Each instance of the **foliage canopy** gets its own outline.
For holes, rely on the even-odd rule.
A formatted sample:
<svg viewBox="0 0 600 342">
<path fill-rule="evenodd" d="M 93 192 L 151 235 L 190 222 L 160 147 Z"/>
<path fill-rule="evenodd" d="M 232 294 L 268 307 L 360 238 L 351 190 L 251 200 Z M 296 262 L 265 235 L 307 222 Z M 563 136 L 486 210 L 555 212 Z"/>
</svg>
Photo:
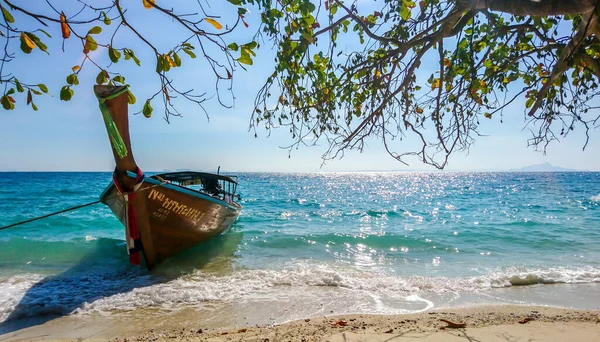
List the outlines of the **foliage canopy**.
<svg viewBox="0 0 600 342">
<path fill-rule="evenodd" d="M 123 60 L 140 65 L 140 60 L 131 48 L 113 45 L 114 37 L 128 29 L 154 53 L 159 86 L 155 94 L 144 102 L 142 112 L 149 117 L 152 112 L 151 102 L 157 97 L 162 100 L 166 116 L 179 115 L 173 104 L 173 98 L 184 98 L 202 105 L 207 95 L 178 89 L 168 72 L 188 62 L 181 57 L 199 59 L 210 66 L 214 74 L 219 102 L 222 88 L 231 93 L 234 70 L 251 66 L 260 42 L 276 49 L 275 67 L 256 97 L 251 123 L 252 129 L 286 127 L 295 141 L 290 147 L 326 140 L 330 146 L 324 158 L 340 157 L 346 149 L 363 149 L 366 137 L 378 137 L 392 156 L 402 162 L 406 155 L 416 155 L 425 163 L 443 168 L 454 151 L 468 150 L 477 136 L 480 120 L 502 119 L 503 111 L 514 102 L 524 101 L 526 119 L 533 134 L 529 144 L 545 150 L 549 143 L 581 127 L 589 139 L 589 130 L 600 125 L 597 96 L 600 73 L 600 45 L 598 39 L 598 1 L 592 0 L 384 0 L 374 1 L 312 0 L 229 0 L 230 13 L 207 13 L 208 2 L 197 1 L 198 13 L 186 13 L 167 8 L 168 3 L 157 0 L 128 1 L 127 6 L 143 6 L 168 18 L 188 35 L 166 51 L 159 50 L 151 36 L 142 33 L 128 21 L 128 9 L 118 0 L 105 0 L 105 5 L 77 0 L 78 9 L 66 16 L 63 2 L 47 0 L 48 11 L 35 12 L 14 1 L 2 0 L 2 36 L 5 41 L 5 54 L 0 70 L 1 81 L 6 85 L 0 102 L 5 109 L 15 108 L 14 92 L 25 94 L 26 103 L 36 109 L 32 96 L 48 92 L 47 86 L 33 82 L 22 82 L 16 74 L 5 73 L 5 64 L 15 57 L 16 45 L 24 53 L 47 52 L 44 41 L 51 39 L 48 28 L 60 27 L 62 38 L 76 41 L 82 45 L 83 63 L 73 68 L 60 92 L 61 100 L 69 100 L 78 81 L 77 74 L 86 66 L 98 67 L 97 83 L 125 83 L 124 77 L 95 62 L 90 52 L 99 49 L 106 52 L 113 64 Z M 248 27 L 247 16 L 260 16 L 261 25 L 253 39 L 236 43 L 229 37 L 239 27 Z M 25 30 L 20 24 L 27 19 L 38 27 Z M 101 42 L 98 34 L 108 29 L 112 32 Z M 420 148 L 410 150 L 417 141 Z"/>
</svg>

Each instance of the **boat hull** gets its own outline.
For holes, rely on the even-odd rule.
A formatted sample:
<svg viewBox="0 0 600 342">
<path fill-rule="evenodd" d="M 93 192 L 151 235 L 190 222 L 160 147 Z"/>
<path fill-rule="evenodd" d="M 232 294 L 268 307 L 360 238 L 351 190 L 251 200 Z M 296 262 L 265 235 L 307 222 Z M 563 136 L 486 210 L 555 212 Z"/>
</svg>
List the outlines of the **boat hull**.
<svg viewBox="0 0 600 342">
<path fill-rule="evenodd" d="M 206 194 L 184 187 L 167 183 L 151 178 L 146 178 L 139 189 L 135 194 L 134 203 L 142 245 L 142 250 L 147 266 L 150 270 L 156 265 L 178 253 L 210 239 L 228 229 L 237 218 L 242 207 L 234 202 L 229 203 Z M 108 206 L 120 221 L 125 225 L 125 199 L 111 183 L 101 196 L 101 201 Z"/>
</svg>

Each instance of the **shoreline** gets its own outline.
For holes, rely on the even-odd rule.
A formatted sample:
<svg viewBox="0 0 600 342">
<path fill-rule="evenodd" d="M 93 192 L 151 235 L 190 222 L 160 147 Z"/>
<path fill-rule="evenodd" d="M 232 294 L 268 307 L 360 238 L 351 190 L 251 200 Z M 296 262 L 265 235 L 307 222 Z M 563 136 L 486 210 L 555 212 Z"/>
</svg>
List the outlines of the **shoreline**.
<svg viewBox="0 0 600 342">
<path fill-rule="evenodd" d="M 437 308 L 416 314 L 382 315 L 353 314 L 306 318 L 279 324 L 253 324 L 251 316 L 244 322 L 228 321 L 227 312 L 212 313 L 189 308 L 174 312 L 143 309 L 106 315 L 76 315 L 57 318 L 44 323 L 20 329 L 15 326 L 13 331 L 0 336 L 0 341 L 32 340 L 55 341 L 176 341 L 180 340 L 193 341 L 303 341 L 327 340 L 332 341 L 382 341 L 389 340 L 406 341 L 417 340 L 425 342 L 442 341 L 512 341 L 527 340 L 532 338 L 545 341 L 596 341 L 600 335 L 600 310 L 579 310 L 538 306 L 484 305 L 472 307 L 449 309 Z M 453 328 L 451 323 L 460 324 Z"/>
</svg>

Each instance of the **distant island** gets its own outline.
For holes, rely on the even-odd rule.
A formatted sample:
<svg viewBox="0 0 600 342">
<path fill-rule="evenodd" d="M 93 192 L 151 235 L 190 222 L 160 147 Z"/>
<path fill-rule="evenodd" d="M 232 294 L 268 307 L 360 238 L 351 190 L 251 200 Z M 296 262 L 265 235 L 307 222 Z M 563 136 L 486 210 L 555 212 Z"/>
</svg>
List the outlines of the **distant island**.
<svg viewBox="0 0 600 342">
<path fill-rule="evenodd" d="M 512 172 L 573 172 L 578 170 L 554 166 L 547 162 L 544 163 L 532 165 L 520 168 L 521 169 L 512 169 L 508 171 Z"/>
</svg>

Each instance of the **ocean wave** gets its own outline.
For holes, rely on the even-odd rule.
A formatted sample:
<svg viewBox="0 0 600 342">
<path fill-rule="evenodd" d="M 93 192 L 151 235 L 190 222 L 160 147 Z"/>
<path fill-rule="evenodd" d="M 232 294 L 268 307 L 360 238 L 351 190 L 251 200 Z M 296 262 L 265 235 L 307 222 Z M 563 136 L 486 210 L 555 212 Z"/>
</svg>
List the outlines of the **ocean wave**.
<svg viewBox="0 0 600 342">
<path fill-rule="evenodd" d="M 417 239 L 393 233 L 388 233 L 382 230 L 375 230 L 367 232 L 359 232 L 351 234 L 347 233 L 320 233 L 316 229 L 314 234 L 307 230 L 301 234 L 284 233 L 280 230 L 276 231 L 256 230 L 244 230 L 244 235 L 249 238 L 249 243 L 256 243 L 260 241 L 261 248 L 284 248 L 288 249 L 290 253 L 296 253 L 305 250 L 308 241 L 320 248 L 352 253 L 353 248 L 359 244 L 368 248 L 377 250 L 378 253 L 388 253 L 405 248 L 417 251 L 430 250 L 434 245 L 438 248 L 442 249 L 452 247 L 443 243 L 437 243 L 433 244 L 431 240 L 425 239 Z M 320 249 L 319 252 L 324 252 L 324 249 Z"/>
<path fill-rule="evenodd" d="M 591 200 L 595 202 L 600 202 L 600 194 L 599 194 L 595 196 L 593 196 L 592 195 Z"/>
<path fill-rule="evenodd" d="M 403 214 L 399 212 L 394 210 L 368 210 L 365 214 L 371 217 L 397 217 L 402 215 Z M 401 211 L 404 212 L 404 210 Z"/>
<path fill-rule="evenodd" d="M 121 309 L 126 308 L 132 309 L 149 306 L 164 308 L 171 308 L 183 305 L 197 306 L 209 301 L 248 302 L 270 298 L 297 296 L 321 297 L 323 301 L 334 292 L 342 291 L 352 299 L 362 296 L 385 298 L 391 301 L 404 301 L 411 296 L 425 297 L 435 295 L 491 291 L 495 288 L 533 284 L 578 283 L 600 282 L 600 269 L 562 269 L 548 270 L 542 269 L 515 273 L 514 269 L 501 272 L 493 272 L 484 276 L 456 278 L 447 277 L 407 276 L 396 276 L 377 274 L 348 267 L 331 267 L 331 265 L 299 262 L 281 270 L 242 270 L 223 277 L 200 272 L 169 282 L 146 287 L 84 305 L 78 312 L 100 312 L 117 308 Z"/>
<path fill-rule="evenodd" d="M 280 220 L 288 220 L 298 218 L 302 219 L 307 218 L 319 218 L 327 220 L 335 219 L 340 221 L 350 217 L 365 218 L 363 217 L 376 218 L 389 218 L 402 216 L 402 213 L 394 210 L 350 210 L 326 209 L 319 204 L 319 210 L 307 211 L 309 210 L 299 211 L 287 210 L 279 213 L 277 218 Z M 264 220 L 264 216 L 257 217 Z"/>
<path fill-rule="evenodd" d="M 117 297 L 121 294 L 131 292 L 137 288 L 156 283 L 159 279 L 135 270 L 122 268 L 105 268 L 103 272 L 85 272 L 85 267 L 78 272 L 71 270 L 59 275 L 43 277 L 39 274 L 26 274 L 14 276 L 6 279 L 0 279 L 0 292 L 7 295 L 0 297 L 0 322 L 7 320 L 16 320 L 30 317 L 66 315 L 76 311 L 80 308 L 99 299 Z"/>
<path fill-rule="evenodd" d="M 510 268 L 504 271 L 497 271 L 491 272 L 487 279 L 492 288 L 533 285 L 542 284 L 558 284 L 563 283 L 567 284 L 588 283 L 596 283 L 600 282 L 600 269 L 592 267 L 573 268 L 559 267 L 554 268 L 540 269 L 524 269 Z"/>
<path fill-rule="evenodd" d="M 356 301 L 361 297 L 384 298 L 391 302 L 405 301 L 412 296 L 424 298 L 434 295 L 489 292 L 497 288 L 528 285 L 563 283 L 567 284 L 600 282 L 600 269 L 591 267 L 575 268 L 544 268 L 534 269 L 512 268 L 491 271 L 484 275 L 468 277 L 412 276 L 387 275 L 351 267 L 312 261 L 296 261 L 279 270 L 236 270 L 225 274 L 197 271 L 170 281 L 141 273 L 121 270 L 97 274 L 71 276 L 45 279 L 35 275 L 15 276 L 0 282 L 0 292 L 9 294 L 0 303 L 0 321 L 18 311 L 18 318 L 32 315 L 77 313 L 84 314 L 109 312 L 113 310 L 130 310 L 149 307 L 169 309 L 190 306 L 200 306 L 207 302 L 250 302 L 283 297 L 299 297 L 308 296 L 317 301 L 324 301 L 334 294 Z M 30 290 L 35 286 L 38 290 Z"/>
<path fill-rule="evenodd" d="M 323 204 L 319 203 L 314 199 L 298 198 L 294 198 L 296 199 L 291 199 L 287 201 L 288 203 L 297 204 L 297 205 L 311 207 L 320 208 L 324 206 Z"/>
</svg>

